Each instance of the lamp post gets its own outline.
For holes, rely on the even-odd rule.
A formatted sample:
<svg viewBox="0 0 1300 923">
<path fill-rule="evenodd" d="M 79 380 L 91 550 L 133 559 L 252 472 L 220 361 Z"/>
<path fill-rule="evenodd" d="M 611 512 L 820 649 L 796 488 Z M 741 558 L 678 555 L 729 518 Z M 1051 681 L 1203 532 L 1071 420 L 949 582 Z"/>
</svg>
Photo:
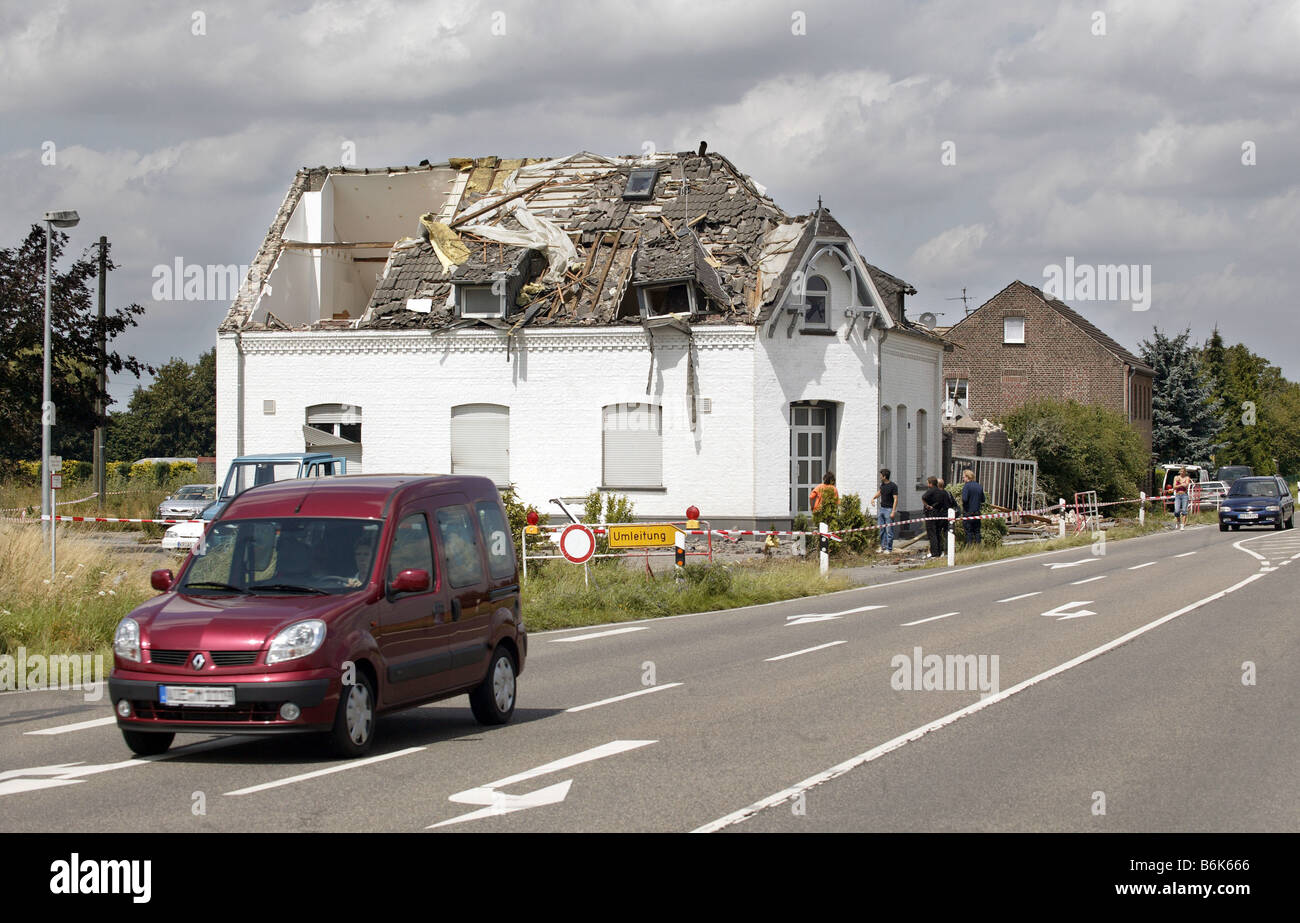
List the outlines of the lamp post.
<svg viewBox="0 0 1300 923">
<path fill-rule="evenodd" d="M 78 225 L 80 215 L 75 211 L 46 211 L 43 218 L 47 224 L 46 248 L 44 325 L 42 426 L 42 506 L 43 526 L 49 531 L 51 559 L 51 582 L 55 579 L 56 561 L 56 523 L 53 518 L 55 510 L 51 488 L 50 452 L 51 432 L 55 412 L 51 394 L 51 267 L 52 231 L 54 227 L 69 228 Z"/>
</svg>

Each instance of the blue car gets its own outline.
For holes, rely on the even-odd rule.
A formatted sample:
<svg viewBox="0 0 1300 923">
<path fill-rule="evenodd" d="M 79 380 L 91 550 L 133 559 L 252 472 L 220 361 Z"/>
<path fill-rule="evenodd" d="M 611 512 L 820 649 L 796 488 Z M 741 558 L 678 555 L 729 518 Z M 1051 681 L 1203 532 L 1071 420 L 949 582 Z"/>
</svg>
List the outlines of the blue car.
<svg viewBox="0 0 1300 923">
<path fill-rule="evenodd" d="M 1243 526 L 1269 525 L 1276 530 L 1293 528 L 1295 503 L 1287 484 L 1282 478 L 1273 476 L 1240 477 L 1233 482 L 1227 495 L 1219 502 L 1219 531 L 1238 530 Z"/>
</svg>

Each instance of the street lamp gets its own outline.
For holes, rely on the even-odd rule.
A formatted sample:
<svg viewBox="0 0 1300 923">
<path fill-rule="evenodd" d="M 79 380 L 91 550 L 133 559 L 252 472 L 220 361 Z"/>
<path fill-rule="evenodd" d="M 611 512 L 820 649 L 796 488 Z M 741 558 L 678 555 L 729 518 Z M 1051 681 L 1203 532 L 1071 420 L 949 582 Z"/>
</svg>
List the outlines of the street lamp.
<svg viewBox="0 0 1300 923">
<path fill-rule="evenodd" d="M 51 581 L 55 580 L 56 564 L 55 538 L 56 534 L 55 510 L 51 488 L 50 451 L 51 427 L 54 423 L 54 407 L 51 395 L 51 243 L 53 227 L 68 228 L 76 226 L 79 221 L 78 212 L 70 211 L 46 211 L 43 218 L 47 224 L 46 247 L 43 370 L 42 435 L 42 514 L 44 526 L 48 530 L 51 554 Z"/>
</svg>

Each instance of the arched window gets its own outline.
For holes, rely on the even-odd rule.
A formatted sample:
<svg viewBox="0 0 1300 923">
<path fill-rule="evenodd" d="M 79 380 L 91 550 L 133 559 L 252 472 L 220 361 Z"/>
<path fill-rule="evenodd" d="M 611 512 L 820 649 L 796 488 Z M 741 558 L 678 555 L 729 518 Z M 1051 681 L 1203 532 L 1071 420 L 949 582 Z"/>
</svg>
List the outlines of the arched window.
<svg viewBox="0 0 1300 923">
<path fill-rule="evenodd" d="M 499 488 L 510 484 L 509 446 L 509 408 L 503 405 L 487 404 L 464 404 L 451 408 L 451 469 L 453 474 L 468 474 L 489 477 Z"/>
<path fill-rule="evenodd" d="M 807 277 L 805 285 L 805 299 L 807 306 L 805 312 L 804 323 L 808 326 L 824 326 L 828 323 L 829 311 L 829 296 L 830 290 L 826 279 L 819 274 L 812 274 Z"/>
<path fill-rule="evenodd" d="M 900 491 L 910 484 L 908 477 L 908 449 L 906 435 L 908 424 L 907 409 L 905 405 L 898 405 L 896 412 L 897 436 L 897 462 L 895 467 L 893 481 L 900 486 Z M 900 509 L 904 503 L 900 498 Z"/>
<path fill-rule="evenodd" d="M 928 475 L 927 469 L 929 464 L 928 455 L 928 413 L 924 410 L 918 410 L 916 414 L 916 444 L 917 478 L 919 482 L 924 480 Z"/>
<path fill-rule="evenodd" d="M 883 468 L 889 467 L 891 463 L 892 442 L 891 438 L 892 422 L 892 409 L 885 405 L 881 410 L 879 430 L 879 466 Z"/>
</svg>

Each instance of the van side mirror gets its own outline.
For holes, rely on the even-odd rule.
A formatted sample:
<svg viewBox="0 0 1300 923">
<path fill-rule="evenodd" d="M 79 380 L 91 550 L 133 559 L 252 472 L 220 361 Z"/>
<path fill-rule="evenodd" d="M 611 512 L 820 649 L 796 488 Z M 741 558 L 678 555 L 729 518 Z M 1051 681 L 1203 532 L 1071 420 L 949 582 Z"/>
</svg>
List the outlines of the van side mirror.
<svg viewBox="0 0 1300 923">
<path fill-rule="evenodd" d="M 158 569 L 151 572 L 151 576 L 150 580 L 152 588 L 161 592 L 165 592 L 170 590 L 174 582 L 174 575 L 172 569 Z"/>
<path fill-rule="evenodd" d="M 389 585 L 390 593 L 422 592 L 429 590 L 431 582 L 428 571 L 421 569 L 409 569 L 399 572 Z"/>
</svg>

